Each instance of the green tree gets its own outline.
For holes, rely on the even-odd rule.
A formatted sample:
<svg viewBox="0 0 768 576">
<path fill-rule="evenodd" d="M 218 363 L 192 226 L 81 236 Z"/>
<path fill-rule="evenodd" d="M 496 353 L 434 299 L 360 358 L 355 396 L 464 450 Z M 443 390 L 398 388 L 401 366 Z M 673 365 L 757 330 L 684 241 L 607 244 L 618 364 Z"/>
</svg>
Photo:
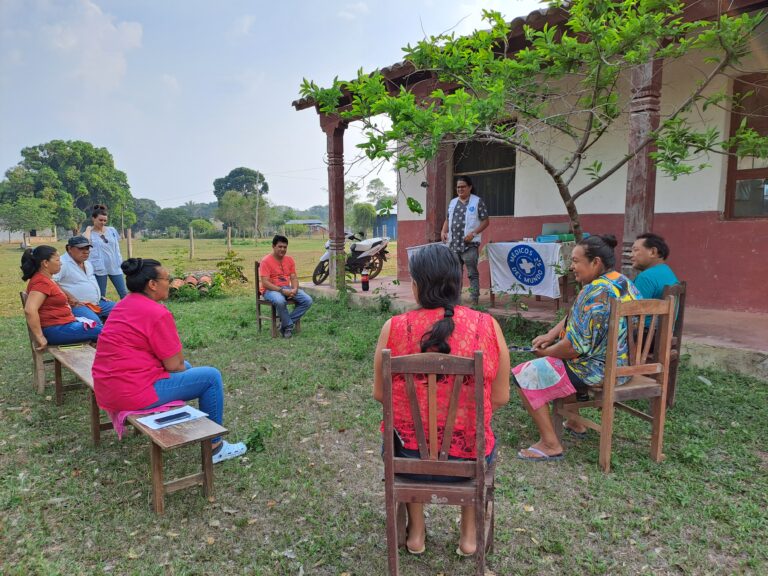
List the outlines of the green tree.
<svg viewBox="0 0 768 576">
<path fill-rule="evenodd" d="M 286 236 L 291 237 L 296 237 L 304 235 L 308 232 L 308 226 L 303 224 L 286 224 L 284 228 Z"/>
<path fill-rule="evenodd" d="M 97 148 L 88 142 L 54 140 L 47 143 L 21 149 L 22 161 L 4 173 L 6 178 L 0 187 L 0 202 L 13 203 L 24 197 L 32 197 L 52 202 L 56 205 L 55 225 L 78 231 L 82 223 L 86 221 L 89 208 L 96 203 L 106 204 L 114 215 L 122 216 L 126 223 L 135 221 L 132 198 L 125 173 L 115 168 L 113 157 L 106 148 Z"/>
<path fill-rule="evenodd" d="M 261 172 L 248 168 L 242 167 L 234 169 L 225 177 L 214 180 L 214 193 L 220 203 L 225 193 L 229 191 L 235 191 L 247 197 L 256 195 L 261 196 L 265 195 L 269 192 L 269 187 L 265 178 Z"/>
<path fill-rule="evenodd" d="M 153 200 L 149 199 L 140 198 L 133 200 L 133 211 L 136 216 L 136 221 L 132 227 L 135 233 L 141 230 L 153 229 L 153 221 L 161 211 L 161 207 Z"/>
<path fill-rule="evenodd" d="M 728 95 L 706 91 L 716 77 L 739 72 L 739 63 L 749 51 L 755 29 L 765 18 L 765 13 L 725 15 L 711 21 L 686 21 L 683 15 L 684 4 L 675 0 L 638 0 L 630 2 L 597 2 L 593 0 L 573 0 L 553 4 L 567 15 L 563 23 L 538 30 L 525 27 L 526 47 L 513 52 L 508 45 L 511 29 L 498 12 L 482 11 L 489 26 L 464 38 L 442 33 L 404 48 L 405 59 L 415 67 L 415 74 L 432 74 L 444 88 L 435 89 L 426 101 L 405 90 L 390 93 L 382 72 L 360 72 L 355 80 L 322 88 L 304 79 L 301 95 L 313 98 L 322 112 L 334 113 L 343 97 L 349 104 L 340 111 L 344 119 L 362 118 L 367 139 L 361 146 L 371 159 L 396 159 L 396 167 L 412 170 L 422 169 L 425 161 L 434 157 L 443 143 L 478 141 L 506 144 L 539 163 L 556 186 L 578 237 L 582 234 L 576 200 L 606 180 L 638 153 L 655 144 L 658 150 L 652 155 L 661 171 L 675 178 L 706 166 L 704 155 L 737 151 L 737 155 L 768 156 L 768 139 L 742 124 L 733 138 L 723 138 L 715 127 L 699 128 L 694 121 L 707 106 L 730 104 Z M 694 53 L 700 54 L 703 74 L 675 108 L 668 110 L 659 128 L 610 167 L 594 156 L 594 146 L 628 110 L 630 93 L 625 82 L 632 69 L 659 59 L 672 63 Z M 386 128 L 376 122 L 376 115 L 387 115 L 392 126 Z M 420 204 L 410 197 L 408 206 L 420 212 Z M 574 178 L 582 171 L 588 180 Z M 557 138 L 558 146 L 551 147 L 552 138 Z"/>
<path fill-rule="evenodd" d="M 352 223 L 355 231 L 361 231 L 365 233 L 372 229 L 375 223 L 376 215 L 376 210 L 374 206 L 368 203 L 357 203 L 353 205 L 352 214 Z"/>
<path fill-rule="evenodd" d="M 190 225 L 196 234 L 208 234 L 214 231 L 216 227 L 209 221 L 204 219 L 199 218 L 191 220 Z"/>
<path fill-rule="evenodd" d="M 170 229 L 174 228 L 178 230 L 187 230 L 191 219 L 184 208 L 162 208 L 151 224 L 151 229 L 161 231 L 165 231 L 171 234 Z"/>
<path fill-rule="evenodd" d="M 374 178 L 366 185 L 366 198 L 375 206 L 382 200 L 387 197 L 391 196 L 391 191 L 380 178 Z"/>
<path fill-rule="evenodd" d="M 56 211 L 54 206 L 50 201 L 37 198 L 27 197 L 21 197 L 14 203 L 10 203 L 0 204 L 0 225 L 9 232 L 24 231 L 45 229 L 53 226 Z"/>
</svg>

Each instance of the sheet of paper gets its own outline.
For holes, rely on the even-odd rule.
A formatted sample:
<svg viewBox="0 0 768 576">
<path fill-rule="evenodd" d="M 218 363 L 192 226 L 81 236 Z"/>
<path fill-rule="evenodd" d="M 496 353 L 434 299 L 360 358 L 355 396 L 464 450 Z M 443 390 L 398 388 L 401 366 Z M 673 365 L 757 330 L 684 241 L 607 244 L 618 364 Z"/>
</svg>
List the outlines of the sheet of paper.
<svg viewBox="0 0 768 576">
<path fill-rule="evenodd" d="M 207 416 L 207 414 L 191 406 L 187 405 L 179 408 L 159 413 L 148 415 L 138 419 L 139 422 L 151 429 L 155 430 Z M 182 419 L 165 422 L 157 422 L 158 419 L 162 419 L 166 417 L 178 415 L 177 414 L 181 415 Z"/>
</svg>

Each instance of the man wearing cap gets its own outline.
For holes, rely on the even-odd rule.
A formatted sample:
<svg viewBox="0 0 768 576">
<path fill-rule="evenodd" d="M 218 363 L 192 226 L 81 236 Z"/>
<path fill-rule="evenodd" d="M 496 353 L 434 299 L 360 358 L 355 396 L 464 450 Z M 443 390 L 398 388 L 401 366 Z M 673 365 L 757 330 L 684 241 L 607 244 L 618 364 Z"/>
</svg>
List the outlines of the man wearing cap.
<svg viewBox="0 0 768 576">
<path fill-rule="evenodd" d="M 115 305 L 114 302 L 102 298 L 92 265 L 88 260 L 92 245 L 86 237 L 79 235 L 68 239 L 66 246 L 66 254 L 61 255 L 61 271 L 52 277 L 66 294 L 74 315 L 88 318 L 100 323 L 105 320 Z"/>
</svg>

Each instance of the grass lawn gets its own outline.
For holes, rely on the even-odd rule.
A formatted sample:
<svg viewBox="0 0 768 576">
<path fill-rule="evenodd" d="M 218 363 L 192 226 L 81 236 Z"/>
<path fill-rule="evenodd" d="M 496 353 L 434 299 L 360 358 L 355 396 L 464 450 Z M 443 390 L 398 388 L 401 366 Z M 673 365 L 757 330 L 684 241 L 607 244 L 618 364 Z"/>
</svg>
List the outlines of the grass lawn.
<svg viewBox="0 0 768 576">
<path fill-rule="evenodd" d="M 126 436 L 121 443 L 108 431 L 100 448 L 91 446 L 85 392 L 69 392 L 60 408 L 47 396 L 35 396 L 31 383 L 31 361 L 23 318 L 12 310 L 0 319 L 2 371 L 0 375 L 0 573 L 13 575 L 48 574 L 386 575 L 385 520 L 379 431 L 380 407 L 371 397 L 371 366 L 376 337 L 386 317 L 373 311 L 351 310 L 336 302 L 319 300 L 307 315 L 300 334 L 287 342 L 256 331 L 252 296 L 243 294 L 219 300 L 172 304 L 188 359 L 195 365 L 217 365 L 225 376 L 225 423 L 233 440 L 247 440 L 253 448 L 245 458 L 216 466 L 215 503 L 206 502 L 195 489 L 166 496 L 166 515 L 158 518 L 151 512 L 149 453 L 143 437 Z M 536 440 L 536 429 L 515 398 L 493 418 L 499 454 L 495 552 L 487 562 L 494 574 L 764 574 L 768 569 L 768 458 L 764 430 L 768 417 L 768 386 L 756 379 L 709 370 L 689 368 L 684 362 L 679 377 L 677 406 L 668 415 L 664 464 L 654 464 L 648 457 L 649 429 L 622 413 L 617 415 L 612 474 L 605 475 L 597 469 L 597 435 L 582 441 L 566 438 L 567 459 L 557 464 L 528 463 L 514 459 L 515 451 Z M 404 575 L 473 574 L 474 563 L 452 555 L 458 540 L 458 508 L 429 508 L 427 553 L 419 558 L 401 555 Z M 170 453 L 168 476 L 192 472 L 199 452 L 193 448 Z M 8 288 L 6 269 L 0 291 L 18 290 L 20 280 Z M 509 334 L 519 342 L 526 334 Z"/>
</svg>

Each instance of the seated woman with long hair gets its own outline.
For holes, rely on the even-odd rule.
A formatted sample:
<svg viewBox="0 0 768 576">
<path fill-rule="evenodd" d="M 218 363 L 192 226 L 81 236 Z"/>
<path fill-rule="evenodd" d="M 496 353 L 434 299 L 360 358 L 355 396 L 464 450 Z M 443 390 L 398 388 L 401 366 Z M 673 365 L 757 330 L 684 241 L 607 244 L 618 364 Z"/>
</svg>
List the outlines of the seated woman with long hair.
<svg viewBox="0 0 768 576">
<path fill-rule="evenodd" d="M 459 305 L 461 286 L 461 267 L 457 256 L 443 244 L 432 244 L 409 256 L 409 266 L 414 294 L 420 308 L 394 317 L 384 324 L 377 345 L 374 362 L 374 398 L 382 403 L 384 397 L 382 363 L 382 350 L 391 349 L 392 357 L 427 352 L 436 352 L 471 358 L 476 350 L 483 351 L 484 395 L 486 454 L 482 455 L 491 462 L 495 455 L 496 441 L 490 425 L 492 412 L 507 403 L 509 399 L 510 367 L 509 352 L 499 325 L 490 315 Z M 396 446 L 396 456 L 419 458 L 414 422 L 411 416 L 403 377 L 394 376 L 393 384 L 394 425 L 402 446 Z M 469 391 L 461 394 L 455 432 L 450 444 L 449 459 L 476 459 L 475 436 L 474 395 Z M 409 552 L 420 555 L 425 549 L 425 527 L 423 503 L 407 504 L 408 519 L 406 544 Z M 461 512 L 461 525 L 458 555 L 472 555 L 476 550 L 474 506 L 463 506 Z M 447 403 L 448 391 L 443 386 L 438 393 L 438 402 Z M 471 404 L 473 409 L 461 410 Z"/>
<path fill-rule="evenodd" d="M 61 270 L 60 256 L 55 248 L 47 245 L 41 245 L 31 249 L 26 249 L 21 258 L 22 279 L 28 282 L 26 303 L 24 309 L 27 322 L 34 339 L 37 350 L 43 351 L 48 345 L 63 345 L 97 340 L 102 330 L 102 322 L 94 322 L 87 318 L 78 319 L 69 304 L 67 296 L 52 277 Z"/>
<path fill-rule="evenodd" d="M 121 264 L 126 277 L 129 294 L 115 305 L 100 337 L 93 368 L 94 387 L 98 405 L 109 412 L 140 410 L 161 406 L 175 400 L 198 400 L 200 409 L 211 419 L 222 426 L 224 402 L 222 375 L 215 367 L 193 367 L 185 361 L 181 343 L 172 313 L 160 302 L 168 298 L 170 278 L 169 273 L 156 259 L 131 258 Z M 215 463 L 243 455 L 247 450 L 243 443 L 232 444 L 217 438 L 212 440 Z"/>
<path fill-rule="evenodd" d="M 627 277 L 614 270 L 616 239 L 611 235 L 589 237 L 578 242 L 572 251 L 571 270 L 582 287 L 567 317 L 545 334 L 532 339 L 533 353 L 539 358 L 515 367 L 512 372 L 524 405 L 539 429 L 540 440 L 529 447 L 518 452 L 518 458 L 533 461 L 550 461 L 563 459 L 563 448 L 554 431 L 548 401 L 577 394 L 585 395 L 589 387 L 601 383 L 604 377 L 609 327 L 610 299 L 618 299 L 623 302 L 642 298 L 637 289 Z M 628 364 L 627 331 L 626 322 L 622 322 L 619 333 L 619 364 Z M 565 422 L 565 431 L 582 438 L 587 429 L 575 422 Z M 618 383 L 623 383 L 629 378 L 621 378 Z"/>
</svg>

